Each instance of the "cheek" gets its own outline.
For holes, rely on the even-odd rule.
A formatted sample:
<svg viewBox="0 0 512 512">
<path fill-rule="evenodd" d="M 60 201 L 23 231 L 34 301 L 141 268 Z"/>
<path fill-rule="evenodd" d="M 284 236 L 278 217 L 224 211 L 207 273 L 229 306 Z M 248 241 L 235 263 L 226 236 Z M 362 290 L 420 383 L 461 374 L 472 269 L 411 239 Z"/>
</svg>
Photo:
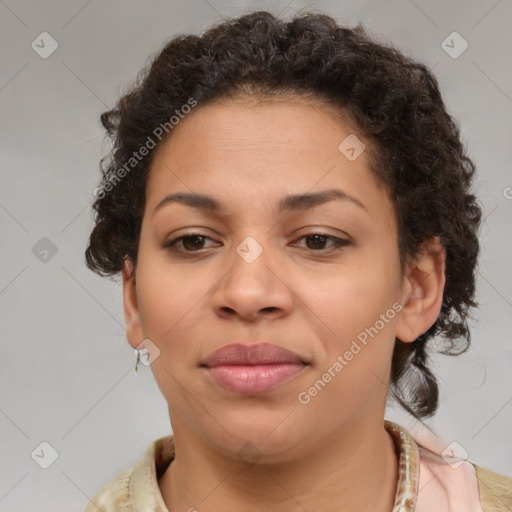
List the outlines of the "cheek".
<svg viewBox="0 0 512 512">
<path fill-rule="evenodd" d="M 197 348 L 201 343 L 201 336 L 208 334 L 203 332 L 201 313 L 204 304 L 206 289 L 202 289 L 206 284 L 200 279 L 194 279 L 186 272 L 153 264 L 147 259 L 141 267 L 140 280 L 142 284 L 139 295 L 139 304 L 144 335 L 154 343 L 160 351 L 158 358 L 151 364 L 151 369 L 160 390 L 167 401 L 173 405 L 180 415 L 186 413 L 191 391 L 195 388 L 190 385 L 190 372 L 197 363 Z"/>
<path fill-rule="evenodd" d="M 138 266 L 138 280 L 137 293 L 139 300 L 140 313 L 146 336 L 162 343 L 165 348 L 169 348 L 169 342 L 184 332 L 190 333 L 189 325 L 195 318 L 196 312 L 201 308 L 209 287 L 208 281 L 200 278 L 201 270 L 192 270 L 192 266 L 171 265 L 166 258 L 165 252 L 153 249 L 140 251 Z"/>
<path fill-rule="evenodd" d="M 333 272 L 328 279 L 316 286 L 313 292 L 309 291 L 307 298 L 307 303 L 334 332 L 341 339 L 345 339 L 348 335 L 353 336 L 366 327 L 374 324 L 392 305 L 398 294 L 398 279 L 390 279 L 389 273 L 383 269 L 379 270 L 376 264 L 360 271 L 354 271 L 349 268 L 339 273 Z"/>
<path fill-rule="evenodd" d="M 349 418 L 366 407 L 370 410 L 378 400 L 386 396 L 393 348 L 394 344 L 398 302 L 394 298 L 393 288 L 385 286 L 385 279 L 381 287 L 376 287 L 369 271 L 365 277 L 355 276 L 332 279 L 312 308 L 321 318 L 322 331 L 318 333 L 322 349 L 317 351 L 318 358 L 314 376 L 309 384 L 315 397 L 307 407 L 312 416 L 330 416 L 333 425 L 342 417 Z"/>
<path fill-rule="evenodd" d="M 329 369 L 341 355 L 343 370 L 336 375 L 343 375 L 332 388 L 336 388 L 343 396 L 348 389 L 354 390 L 357 386 L 362 394 L 373 393 L 379 379 L 385 382 L 389 372 L 395 337 L 395 328 L 398 315 L 401 279 L 398 259 L 394 259 L 393 247 L 386 253 L 384 249 L 377 256 L 369 250 L 367 254 L 362 251 L 355 256 L 353 263 L 332 272 L 329 279 L 322 280 L 308 296 L 315 301 L 306 303 L 320 320 L 321 332 L 319 336 L 323 346 L 323 354 L 319 360 L 318 370 L 320 374 Z M 352 400 L 347 395 L 345 400 Z"/>
</svg>

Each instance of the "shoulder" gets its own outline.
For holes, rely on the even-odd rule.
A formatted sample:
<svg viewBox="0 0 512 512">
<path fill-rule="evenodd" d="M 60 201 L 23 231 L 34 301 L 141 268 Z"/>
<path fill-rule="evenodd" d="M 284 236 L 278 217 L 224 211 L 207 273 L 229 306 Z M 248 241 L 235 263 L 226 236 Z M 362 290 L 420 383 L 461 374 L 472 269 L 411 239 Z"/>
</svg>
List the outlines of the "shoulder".
<svg viewBox="0 0 512 512">
<path fill-rule="evenodd" d="M 165 470 L 174 457 L 174 446 L 173 435 L 159 438 L 151 443 L 135 466 L 120 473 L 95 493 L 83 512 L 135 512 L 141 510 L 167 510 L 161 496 L 158 484 L 158 478 Z"/>
<path fill-rule="evenodd" d="M 84 512 L 108 512 L 112 511 L 121 512 L 130 512 L 134 510 L 131 505 L 130 488 L 130 483 L 134 468 L 132 468 L 124 471 L 111 480 L 95 493 L 85 508 Z"/>
<path fill-rule="evenodd" d="M 472 463 L 476 473 L 480 495 L 481 504 L 484 512 L 508 512 L 512 511 L 512 476 L 508 476 L 497 473 Z"/>
<path fill-rule="evenodd" d="M 428 502 L 443 503 L 443 509 L 458 511 L 495 512 L 512 512 L 512 477 L 501 475 L 467 460 L 453 458 L 433 452 L 420 445 L 420 487 L 423 491 L 418 495 Z M 422 511 L 423 507 L 418 507 L 418 512 Z"/>
<path fill-rule="evenodd" d="M 417 450 L 418 464 L 418 485 L 417 502 L 415 512 L 430 512 L 434 510 L 457 512 L 512 512 L 512 477 L 499 474 L 478 465 L 467 458 L 468 454 L 458 443 L 453 442 L 449 443 L 437 435 L 429 428 L 420 424 L 414 424 L 411 433 Z"/>
</svg>

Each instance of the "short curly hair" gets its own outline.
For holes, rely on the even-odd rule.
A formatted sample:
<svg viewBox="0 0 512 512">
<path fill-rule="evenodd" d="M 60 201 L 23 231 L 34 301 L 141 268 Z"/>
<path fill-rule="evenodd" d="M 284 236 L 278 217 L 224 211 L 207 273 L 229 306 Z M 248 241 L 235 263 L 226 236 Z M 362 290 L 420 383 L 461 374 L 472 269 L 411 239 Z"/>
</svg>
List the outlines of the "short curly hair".
<svg viewBox="0 0 512 512">
<path fill-rule="evenodd" d="M 126 164 L 146 144 L 150 135 L 192 98 L 201 106 L 216 100 L 252 97 L 263 99 L 282 94 L 316 98 L 332 105 L 354 123 L 362 137 L 376 150 L 370 153 L 371 170 L 392 198 L 398 226 L 400 262 L 416 255 L 425 241 L 437 235 L 446 253 L 444 294 L 440 313 L 435 323 L 412 344 L 395 339 L 390 380 L 391 397 L 418 420 L 433 415 L 437 409 L 439 392 L 437 381 L 427 365 L 426 342 L 440 334 L 450 346 L 439 353 L 457 355 L 467 350 L 471 341 L 468 321 L 470 309 L 479 305 L 474 301 L 476 268 L 479 249 L 478 232 L 482 210 L 471 189 L 475 166 L 465 152 L 456 121 L 447 113 L 436 79 L 426 66 L 411 59 L 390 44 L 376 41 L 359 22 L 354 28 L 339 26 L 333 18 L 324 14 L 309 12 L 298 14 L 287 22 L 264 10 L 222 20 L 199 36 L 180 34 L 168 41 L 139 73 L 135 82 L 112 109 L 101 114 L 101 122 L 113 143 L 112 151 L 101 160 L 102 181 L 93 203 L 95 222 L 85 254 L 87 267 L 104 277 L 121 273 L 126 257 L 136 265 L 148 173 L 155 150 L 133 163 L 133 170 L 126 172 Z"/>
</svg>

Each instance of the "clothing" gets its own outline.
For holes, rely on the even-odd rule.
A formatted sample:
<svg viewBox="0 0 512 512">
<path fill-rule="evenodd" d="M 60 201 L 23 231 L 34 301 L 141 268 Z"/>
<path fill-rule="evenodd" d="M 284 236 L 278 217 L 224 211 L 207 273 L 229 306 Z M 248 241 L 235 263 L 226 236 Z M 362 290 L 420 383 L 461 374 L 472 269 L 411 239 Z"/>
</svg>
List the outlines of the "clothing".
<svg viewBox="0 0 512 512">
<path fill-rule="evenodd" d="M 428 448 L 426 440 L 416 441 L 405 428 L 393 422 L 385 421 L 385 428 L 393 439 L 398 460 L 399 471 L 394 512 L 512 512 L 512 477 L 499 474 L 479 466 L 466 460 L 443 458 L 440 449 Z M 150 444 L 143 456 L 134 467 L 121 473 L 97 492 L 83 512 L 169 512 L 162 498 L 158 484 L 158 479 L 164 472 L 174 457 L 174 436 L 170 435 L 158 439 Z"/>
</svg>

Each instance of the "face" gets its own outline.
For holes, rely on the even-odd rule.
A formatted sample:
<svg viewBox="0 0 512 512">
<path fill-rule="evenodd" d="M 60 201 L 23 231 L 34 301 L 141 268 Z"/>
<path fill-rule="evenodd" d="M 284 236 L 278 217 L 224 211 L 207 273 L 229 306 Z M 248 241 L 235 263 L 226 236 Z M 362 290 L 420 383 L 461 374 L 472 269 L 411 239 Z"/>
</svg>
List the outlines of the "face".
<svg viewBox="0 0 512 512">
<path fill-rule="evenodd" d="M 356 159 L 339 145 L 354 131 L 332 111 L 318 104 L 295 98 L 259 105 L 247 102 L 220 102 L 198 107 L 184 118 L 157 150 L 148 179 L 137 266 L 134 274 L 128 261 L 124 275 L 124 297 L 128 339 L 135 348 L 146 338 L 161 351 L 150 367 L 168 404 L 173 430 L 200 439 L 226 453 L 235 453 L 248 441 L 275 460 L 283 460 L 300 452 L 305 440 L 329 438 L 346 429 L 383 416 L 395 335 L 408 342 L 408 332 L 421 330 L 422 325 L 405 326 L 402 307 L 414 287 L 400 269 L 396 223 L 391 199 L 369 171 L 368 147 Z M 215 350 L 236 343 L 246 345 L 269 343 L 294 353 L 303 364 L 282 364 L 275 381 L 265 371 L 249 378 L 247 373 L 216 373 L 202 365 Z M 177 193 L 209 196 L 219 206 L 216 210 L 164 199 Z M 331 190 L 339 192 L 314 199 L 291 200 L 288 196 L 315 195 Z"/>
</svg>

